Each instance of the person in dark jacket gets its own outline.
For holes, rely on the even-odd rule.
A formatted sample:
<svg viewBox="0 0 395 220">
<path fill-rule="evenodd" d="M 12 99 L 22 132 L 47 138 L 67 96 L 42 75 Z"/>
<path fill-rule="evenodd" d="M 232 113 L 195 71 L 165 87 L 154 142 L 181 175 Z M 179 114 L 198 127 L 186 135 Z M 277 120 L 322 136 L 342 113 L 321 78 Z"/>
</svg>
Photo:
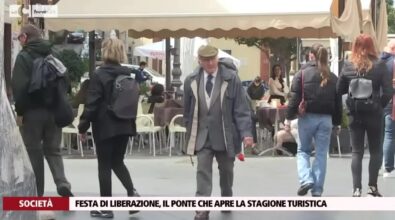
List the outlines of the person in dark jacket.
<svg viewBox="0 0 395 220">
<path fill-rule="evenodd" d="M 144 69 L 146 66 L 146 62 L 142 61 L 139 64 L 139 70 L 138 68 L 135 72 L 136 76 L 135 78 L 138 83 L 141 84 L 148 80 L 149 78 L 144 70 Z"/>
<path fill-rule="evenodd" d="M 350 62 L 345 62 L 337 86 L 337 91 L 341 94 L 345 94 L 349 92 L 350 81 L 358 77 L 362 77 L 366 79 L 372 80 L 373 92 L 375 107 L 368 111 L 361 111 L 353 107 L 353 100 L 349 95 L 346 100 L 349 117 L 349 125 L 351 137 L 352 153 L 352 162 L 351 167 L 353 179 L 353 197 L 360 197 L 362 192 L 361 175 L 362 177 L 362 162 L 364 151 L 364 138 L 366 132 L 368 139 L 370 156 L 369 171 L 368 196 L 381 197 L 377 185 L 378 172 L 382 163 L 382 148 L 381 144 L 383 120 L 383 109 L 388 103 L 392 95 L 391 77 L 387 70 L 384 62 L 379 60 L 372 38 L 369 34 L 360 34 L 353 43 L 352 52 Z"/>
<path fill-rule="evenodd" d="M 107 39 L 102 44 L 102 55 L 104 63 L 100 68 L 95 71 L 91 78 L 84 110 L 80 118 L 80 123 L 78 127 L 82 139 L 85 139 L 85 134 L 92 122 L 92 130 L 97 149 L 98 169 L 99 175 L 100 195 L 103 197 L 112 197 L 111 170 L 112 170 L 126 189 L 128 196 L 137 196 L 128 170 L 124 163 L 124 157 L 129 139 L 129 137 L 136 134 L 136 127 L 135 120 L 127 120 L 117 118 L 108 112 L 107 105 L 110 101 L 111 92 L 115 78 L 120 75 L 130 75 L 130 70 L 126 67 L 120 65 L 126 58 L 125 50 L 122 41 L 115 39 Z M 91 211 L 91 216 L 108 218 L 113 216 L 113 211 Z M 136 213 L 134 211 L 129 214 Z"/>
<path fill-rule="evenodd" d="M 47 108 L 44 104 L 42 96 L 38 95 L 29 94 L 28 90 L 31 82 L 33 66 L 33 61 L 37 58 L 46 56 L 52 53 L 52 46 L 50 42 L 42 39 L 41 30 L 33 25 L 29 24 L 22 27 L 21 32 L 18 37 L 18 39 L 23 47 L 17 56 L 14 67 L 12 77 L 12 83 L 13 95 L 15 102 L 15 108 L 17 115 L 17 122 L 24 142 L 36 177 L 37 193 L 38 196 L 43 196 L 44 192 L 44 156 L 45 156 L 53 176 L 59 196 L 73 196 L 70 190 L 71 186 L 65 176 L 64 168 L 60 145 L 61 143 L 62 129 L 56 125 L 54 118 L 54 112 Z"/>
<path fill-rule="evenodd" d="M 155 103 L 163 103 L 164 101 L 164 86 L 158 83 L 157 83 L 153 85 L 151 89 L 151 95 L 148 99 L 148 103 L 151 103 L 148 112 L 149 114 L 153 113 L 154 107 L 155 107 Z"/>
<path fill-rule="evenodd" d="M 84 105 L 86 102 L 87 92 L 89 87 L 90 79 L 86 79 L 86 80 L 82 82 L 80 86 L 80 90 L 78 91 L 74 97 L 73 102 L 73 108 L 78 108 L 79 105 L 82 104 Z"/>
<path fill-rule="evenodd" d="M 341 96 L 336 93 L 336 87 L 337 77 L 329 71 L 328 62 L 328 51 L 320 44 L 315 44 L 311 47 L 309 60 L 296 75 L 293 80 L 291 90 L 291 96 L 286 117 L 288 121 L 294 119 L 298 116 L 298 125 L 299 137 L 297 155 L 297 165 L 300 185 L 297 194 L 301 196 L 306 195 L 311 188 L 311 196 L 320 196 L 323 192 L 326 170 L 327 157 L 332 129 L 333 125 L 337 126 L 341 124 L 342 107 Z M 304 116 L 298 115 L 298 107 L 302 100 L 303 94 L 304 93 L 305 108 L 306 112 Z M 315 158 L 311 167 L 310 160 L 312 149 L 312 144 L 313 138 L 315 143 Z"/>
<path fill-rule="evenodd" d="M 384 135 L 383 148 L 384 158 L 383 156 L 384 162 L 384 169 L 383 176 L 384 178 L 395 177 L 394 166 L 395 142 L 395 121 L 392 117 L 392 109 L 394 100 L 391 100 L 384 109 Z M 382 52 L 381 58 L 386 64 L 387 69 L 392 80 L 395 66 L 395 39 L 393 39 L 387 44 L 386 51 Z"/>
<path fill-rule="evenodd" d="M 247 92 L 251 100 L 261 100 L 265 93 L 265 88 L 260 77 L 261 76 L 257 76 L 254 80 L 249 86 L 247 90 Z"/>
</svg>

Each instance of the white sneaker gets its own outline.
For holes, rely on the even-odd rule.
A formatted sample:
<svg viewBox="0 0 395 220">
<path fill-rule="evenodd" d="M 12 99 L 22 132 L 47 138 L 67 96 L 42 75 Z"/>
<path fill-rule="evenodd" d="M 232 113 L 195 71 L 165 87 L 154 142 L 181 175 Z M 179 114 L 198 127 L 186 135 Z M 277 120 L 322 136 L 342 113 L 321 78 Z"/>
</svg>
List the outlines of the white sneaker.
<svg viewBox="0 0 395 220">
<path fill-rule="evenodd" d="M 395 172 L 390 172 L 384 171 L 383 176 L 383 178 L 395 178 Z"/>
</svg>

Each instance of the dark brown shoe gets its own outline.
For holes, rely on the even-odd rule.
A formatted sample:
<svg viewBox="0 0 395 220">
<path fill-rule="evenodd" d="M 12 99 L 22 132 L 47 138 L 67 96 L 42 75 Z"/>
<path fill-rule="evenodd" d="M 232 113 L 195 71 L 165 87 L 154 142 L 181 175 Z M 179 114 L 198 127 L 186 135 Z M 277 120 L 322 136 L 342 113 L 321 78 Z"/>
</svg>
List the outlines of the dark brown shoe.
<svg viewBox="0 0 395 220">
<path fill-rule="evenodd" d="M 68 187 L 64 186 L 60 186 L 62 187 L 57 188 L 58 194 L 63 197 L 71 197 L 75 196 L 73 194 Z"/>
<path fill-rule="evenodd" d="M 196 216 L 195 214 L 194 220 L 209 220 L 209 212 L 207 211 L 196 211 Z"/>
</svg>

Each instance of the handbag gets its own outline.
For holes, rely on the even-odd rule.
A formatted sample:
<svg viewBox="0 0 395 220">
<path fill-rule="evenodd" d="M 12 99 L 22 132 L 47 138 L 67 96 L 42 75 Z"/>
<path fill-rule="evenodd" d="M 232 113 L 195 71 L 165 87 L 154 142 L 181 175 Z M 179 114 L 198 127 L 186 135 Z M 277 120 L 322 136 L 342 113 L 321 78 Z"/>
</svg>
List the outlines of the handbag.
<svg viewBox="0 0 395 220">
<path fill-rule="evenodd" d="M 304 97 L 304 74 L 302 69 L 301 76 L 302 80 L 301 81 L 302 95 L 302 99 L 300 103 L 299 102 L 298 111 L 299 116 L 304 116 L 306 112 L 306 105 Z"/>
</svg>

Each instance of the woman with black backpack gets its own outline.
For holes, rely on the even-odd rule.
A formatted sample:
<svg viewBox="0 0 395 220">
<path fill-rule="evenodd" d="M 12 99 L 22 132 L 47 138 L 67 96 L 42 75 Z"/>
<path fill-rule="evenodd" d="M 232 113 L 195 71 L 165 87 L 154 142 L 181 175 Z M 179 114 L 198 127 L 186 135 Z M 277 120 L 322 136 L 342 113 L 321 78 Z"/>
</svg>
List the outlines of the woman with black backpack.
<svg viewBox="0 0 395 220">
<path fill-rule="evenodd" d="M 91 123 L 97 153 L 99 178 L 100 192 L 100 196 L 105 197 L 112 197 L 112 191 L 111 171 L 113 171 L 126 189 L 128 196 L 138 196 L 134 189 L 133 183 L 128 170 L 124 163 L 124 157 L 128 143 L 129 137 L 136 134 L 136 128 L 135 119 L 121 119 L 109 109 L 109 105 L 114 88 L 114 81 L 121 75 L 130 76 L 130 69 L 119 64 L 126 60 L 126 55 L 123 43 L 117 39 L 107 39 L 102 44 L 102 56 L 104 63 L 99 69 L 97 69 L 90 80 L 84 111 L 80 118 L 80 123 L 78 127 L 82 140 Z M 113 212 L 111 211 L 91 211 L 91 217 L 113 218 Z M 138 211 L 130 211 L 131 214 Z"/>
<path fill-rule="evenodd" d="M 364 148 L 365 132 L 367 135 L 370 155 L 369 168 L 369 177 L 368 190 L 367 195 L 377 197 L 382 197 L 378 190 L 377 183 L 378 173 L 382 163 L 383 156 L 381 143 L 383 126 L 383 109 L 387 104 L 392 96 L 392 89 L 391 74 L 388 72 L 384 63 L 378 59 L 377 51 L 374 45 L 372 37 L 366 34 L 361 34 L 354 40 L 350 62 L 345 62 L 337 86 L 338 93 L 343 94 L 349 94 L 346 101 L 348 110 L 352 150 L 352 162 L 351 167 L 353 179 L 353 197 L 360 197 L 362 193 L 362 186 L 361 182 L 362 170 L 362 161 L 364 153 Z"/>
</svg>

